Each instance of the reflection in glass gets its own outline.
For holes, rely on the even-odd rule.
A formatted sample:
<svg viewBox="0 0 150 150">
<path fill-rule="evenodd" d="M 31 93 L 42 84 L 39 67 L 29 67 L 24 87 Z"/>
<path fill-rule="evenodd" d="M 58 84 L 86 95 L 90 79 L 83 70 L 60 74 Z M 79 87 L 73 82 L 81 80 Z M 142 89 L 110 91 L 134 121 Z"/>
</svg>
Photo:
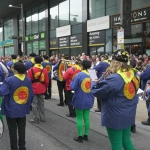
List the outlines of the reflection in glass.
<svg viewBox="0 0 150 150">
<path fill-rule="evenodd" d="M 5 56 L 9 56 L 7 55 L 11 56 L 9 55 L 14 54 L 14 47 L 5 47 Z"/>
<path fill-rule="evenodd" d="M 35 12 L 32 16 L 32 34 L 37 33 L 38 33 L 38 12 Z"/>
<path fill-rule="evenodd" d="M 30 35 L 31 33 L 31 11 L 30 10 L 26 12 L 26 17 L 27 15 L 26 20 L 26 35 Z"/>
<path fill-rule="evenodd" d="M 82 48 L 71 48 L 71 56 L 75 56 L 75 57 L 79 55 L 80 54 L 81 56 L 82 52 Z"/>
<path fill-rule="evenodd" d="M 41 9 L 43 10 L 40 10 L 39 15 L 39 32 L 45 31 L 46 30 L 45 17 L 45 9 Z"/>
<path fill-rule="evenodd" d="M 33 46 L 33 53 L 37 54 L 38 56 L 39 52 L 39 43 L 40 42 L 36 41 L 31 44 L 33 44 L 32 48 Z"/>
<path fill-rule="evenodd" d="M 60 55 L 65 54 L 69 56 L 69 48 L 65 48 L 67 49 L 60 49 L 59 52 Z"/>
<path fill-rule="evenodd" d="M 72 34 L 77 34 L 82 33 L 82 24 L 76 24 L 78 25 L 73 25 L 71 29 L 72 31 L 71 30 Z"/>
<path fill-rule="evenodd" d="M 65 1 L 60 3 L 59 6 L 59 26 L 64 26 L 69 24 L 69 0 L 67 0 Z"/>
<path fill-rule="evenodd" d="M 28 55 L 32 53 L 32 47 L 31 43 L 27 43 L 27 55 L 30 56 Z"/>
<path fill-rule="evenodd" d="M 4 49 L 0 48 L 0 56 L 3 56 L 3 50 Z"/>
<path fill-rule="evenodd" d="M 132 3 L 132 8 L 131 6 L 132 10 L 133 10 L 141 8 L 150 6 L 150 1 L 148 0 L 133 0 Z"/>
<path fill-rule="evenodd" d="M 106 15 L 111 15 L 115 14 L 120 13 L 120 0 L 106 0 Z"/>
<path fill-rule="evenodd" d="M 77 24 L 82 22 L 82 0 L 70 0 L 70 23 L 73 24 Z"/>
<path fill-rule="evenodd" d="M 50 29 L 52 30 L 57 28 L 58 26 L 58 6 L 53 6 L 55 7 L 50 8 Z"/>
<path fill-rule="evenodd" d="M 89 0 L 89 15 L 90 19 L 92 19 L 100 17 L 105 16 L 105 0 Z"/>
<path fill-rule="evenodd" d="M 14 34 L 13 23 L 13 19 L 11 19 L 5 22 L 4 23 L 4 38 L 5 40 L 10 39 L 8 38 Z"/>
</svg>

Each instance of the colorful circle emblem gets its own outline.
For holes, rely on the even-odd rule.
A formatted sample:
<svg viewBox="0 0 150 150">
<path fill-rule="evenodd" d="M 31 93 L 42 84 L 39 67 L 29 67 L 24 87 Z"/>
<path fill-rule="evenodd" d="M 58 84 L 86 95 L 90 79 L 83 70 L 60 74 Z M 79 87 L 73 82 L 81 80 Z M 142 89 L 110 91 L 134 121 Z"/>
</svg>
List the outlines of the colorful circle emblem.
<svg viewBox="0 0 150 150">
<path fill-rule="evenodd" d="M 81 89 L 86 93 L 90 93 L 91 82 L 90 78 L 86 78 L 82 81 L 81 85 Z"/>
<path fill-rule="evenodd" d="M 128 83 L 127 82 L 124 86 L 124 94 L 126 97 L 127 98 L 131 100 L 135 95 L 136 93 L 136 91 L 139 87 L 139 83 L 137 79 L 134 77 L 132 80 L 134 83 L 136 87 L 136 90 L 135 89 L 135 88 L 132 82 Z"/>
<path fill-rule="evenodd" d="M 51 66 L 49 65 L 47 65 L 46 68 L 49 74 L 51 71 Z"/>
<path fill-rule="evenodd" d="M 58 69 L 58 76 L 60 81 L 63 81 L 63 74 L 62 73 L 65 69 L 65 67 L 63 63 L 60 63 Z"/>
<path fill-rule="evenodd" d="M 42 72 L 38 72 L 34 75 L 35 79 L 38 79 L 41 73 Z M 42 82 L 44 82 L 44 74 L 42 73 L 40 80 Z"/>
<path fill-rule="evenodd" d="M 19 87 L 14 93 L 13 97 L 16 103 L 21 104 L 26 104 L 28 99 L 29 93 L 29 89 L 27 87 L 23 86 L 21 87 Z"/>
</svg>

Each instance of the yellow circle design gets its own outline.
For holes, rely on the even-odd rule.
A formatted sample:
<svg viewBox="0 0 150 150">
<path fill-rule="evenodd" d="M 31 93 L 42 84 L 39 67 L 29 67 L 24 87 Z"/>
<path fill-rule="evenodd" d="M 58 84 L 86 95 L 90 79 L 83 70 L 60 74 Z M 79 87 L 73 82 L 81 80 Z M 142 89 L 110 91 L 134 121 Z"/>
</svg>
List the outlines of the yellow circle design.
<svg viewBox="0 0 150 150">
<path fill-rule="evenodd" d="M 124 86 L 124 94 L 126 97 L 127 98 L 130 100 L 135 96 L 136 92 L 134 86 L 132 82 L 128 83 L 127 82 Z M 134 83 L 136 87 L 136 91 L 139 87 L 139 83 L 138 80 L 134 77 L 132 80 Z"/>
<path fill-rule="evenodd" d="M 46 67 L 48 73 L 52 72 L 51 71 L 51 67 L 52 66 L 48 65 Z"/>
<path fill-rule="evenodd" d="M 63 63 L 60 63 L 58 69 L 58 76 L 60 81 L 63 81 L 63 76 L 62 71 L 66 70 L 65 69 L 65 67 Z"/>
<path fill-rule="evenodd" d="M 19 104 L 26 104 L 28 99 L 29 93 L 29 89 L 27 88 L 28 87 L 22 86 L 18 88 L 14 93 L 13 97 L 16 103 Z"/>
<path fill-rule="evenodd" d="M 90 93 L 90 90 L 91 82 L 90 78 L 86 78 L 82 81 L 81 85 L 81 89 L 86 93 Z"/>
<path fill-rule="evenodd" d="M 37 80 L 40 75 L 41 74 L 41 76 L 40 81 L 43 82 L 44 82 L 44 74 L 42 72 L 42 75 L 41 72 L 37 72 L 36 74 L 35 72 L 34 78 L 35 76 L 35 80 L 36 78 Z"/>
</svg>

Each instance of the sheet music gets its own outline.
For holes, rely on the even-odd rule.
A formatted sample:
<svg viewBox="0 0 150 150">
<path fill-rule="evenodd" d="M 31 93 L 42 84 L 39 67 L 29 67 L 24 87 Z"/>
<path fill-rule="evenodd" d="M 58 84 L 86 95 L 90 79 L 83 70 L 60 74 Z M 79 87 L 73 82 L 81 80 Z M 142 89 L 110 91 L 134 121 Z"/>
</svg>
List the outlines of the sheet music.
<svg viewBox="0 0 150 150">
<path fill-rule="evenodd" d="M 137 94 L 141 94 L 145 92 L 143 90 L 139 88 L 137 92 Z"/>
<path fill-rule="evenodd" d="M 94 69 L 88 69 L 89 75 L 90 73 L 90 78 L 94 80 L 98 79 L 96 74 L 96 70 Z"/>
</svg>

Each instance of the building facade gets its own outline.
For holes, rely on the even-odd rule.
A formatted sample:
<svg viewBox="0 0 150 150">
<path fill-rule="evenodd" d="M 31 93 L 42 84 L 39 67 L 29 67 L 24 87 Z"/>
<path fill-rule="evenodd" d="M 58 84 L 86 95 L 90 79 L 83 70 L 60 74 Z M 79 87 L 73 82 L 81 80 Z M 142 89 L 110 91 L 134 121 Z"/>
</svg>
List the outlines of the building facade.
<svg viewBox="0 0 150 150">
<path fill-rule="evenodd" d="M 117 31 L 119 27 L 120 23 L 120 0 L 39 0 L 24 5 L 25 35 L 25 50 L 23 50 L 21 44 L 21 40 L 17 39 L 12 39 L 11 36 L 22 36 L 22 23 L 20 11 L 16 9 L 15 13 L 10 14 L 1 19 L 0 20 L 0 55 L 4 55 L 6 56 L 12 54 L 12 53 L 19 54 L 23 53 L 28 55 L 32 52 L 39 54 L 47 54 L 51 55 L 60 54 L 67 54 L 70 56 L 76 56 L 79 54 L 85 53 L 90 56 L 94 54 L 99 54 L 101 55 L 106 53 L 111 55 L 113 51 L 117 49 Z M 125 38 L 125 48 L 131 55 L 136 53 L 141 54 L 146 53 L 150 56 L 150 0 L 132 0 L 131 25 L 131 37 Z"/>
</svg>

